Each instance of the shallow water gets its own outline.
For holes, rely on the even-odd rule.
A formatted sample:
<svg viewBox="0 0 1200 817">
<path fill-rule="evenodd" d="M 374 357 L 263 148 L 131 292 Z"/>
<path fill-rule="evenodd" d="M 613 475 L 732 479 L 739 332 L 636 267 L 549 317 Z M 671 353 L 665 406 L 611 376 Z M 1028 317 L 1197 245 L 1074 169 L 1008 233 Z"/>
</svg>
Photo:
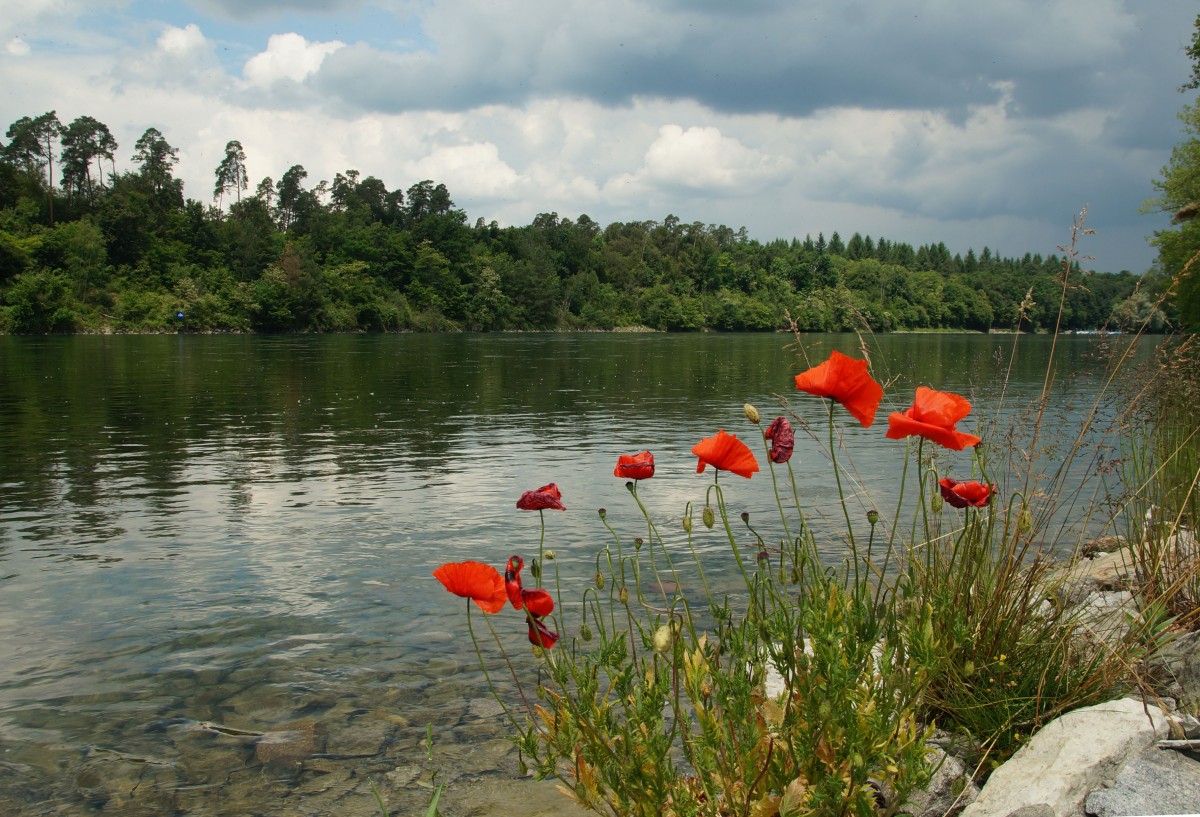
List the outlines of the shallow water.
<svg viewBox="0 0 1200 817">
<path fill-rule="evenodd" d="M 621 482 L 610 475 L 618 454 L 651 448 L 659 473 L 638 491 L 664 529 L 676 530 L 685 503 L 702 504 L 709 475 L 697 476 L 691 446 L 720 427 L 753 438 L 740 406 L 753 401 L 769 419 L 785 394 L 811 425 L 797 434 L 796 479 L 817 528 L 836 497 L 821 446 L 829 429 L 821 402 L 792 394 L 801 352 L 820 362 L 832 347 L 855 353 L 853 336 L 808 336 L 803 350 L 781 335 L 587 335 L 488 336 L 170 337 L 0 338 L 0 801 L 6 814 L 377 814 L 369 783 L 374 780 L 395 813 L 423 812 L 433 771 L 447 785 L 443 814 L 510 814 L 514 803 L 556 814 L 562 795 L 517 779 L 517 760 L 465 634 L 463 607 L 428 575 L 441 562 L 472 558 L 501 565 L 510 553 L 537 553 L 540 517 L 513 507 L 520 492 L 553 481 L 563 489 L 567 513 L 546 513 L 547 545 L 556 551 L 564 614 L 594 573 L 594 555 L 606 541 L 597 508 L 628 538 L 645 529 Z M 977 407 L 967 426 L 998 421 L 1021 437 L 1042 382 L 1050 339 L 1012 336 L 907 335 L 880 337 L 871 351 L 878 372 L 894 378 L 880 412 L 904 409 L 917 383 L 969 394 Z M 1049 425 L 1071 429 L 1103 383 L 1109 349 L 1094 338 L 1062 338 Z M 861 486 L 888 505 L 899 481 L 904 445 L 883 439 L 882 421 L 870 430 L 839 424 Z M 723 478 L 731 505 L 770 520 L 774 500 L 759 478 Z M 700 535 L 697 547 L 715 583 L 734 579 L 727 543 Z M 529 656 L 521 620 L 509 611 L 495 620 L 512 655 Z M 970 477 L 969 453 L 940 459 L 955 477 Z M 822 540 L 828 559 L 837 559 L 843 546 L 832 533 Z M 1084 462 L 1072 482 L 1090 484 L 1095 464 Z M 423 746 L 428 724 L 435 734 L 431 759 Z"/>
</svg>

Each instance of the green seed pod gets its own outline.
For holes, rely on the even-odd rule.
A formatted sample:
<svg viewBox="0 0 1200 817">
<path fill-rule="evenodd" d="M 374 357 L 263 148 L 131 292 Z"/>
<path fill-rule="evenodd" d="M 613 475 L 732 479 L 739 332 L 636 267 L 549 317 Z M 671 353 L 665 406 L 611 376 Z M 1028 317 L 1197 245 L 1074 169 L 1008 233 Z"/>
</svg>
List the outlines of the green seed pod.
<svg viewBox="0 0 1200 817">
<path fill-rule="evenodd" d="M 689 511 L 682 519 L 682 526 L 684 531 L 690 533 L 692 530 L 693 524 L 692 517 Z"/>
<path fill-rule="evenodd" d="M 872 509 L 867 512 L 867 519 L 870 525 L 874 526 L 878 523 L 879 519 L 879 515 L 876 510 Z"/>
<path fill-rule="evenodd" d="M 644 543 L 643 539 L 640 537 L 636 537 L 633 541 L 634 547 L 635 545 L 635 550 L 640 551 L 640 550 Z"/>
<path fill-rule="evenodd" d="M 598 509 L 598 514 L 599 516 L 602 520 L 606 518 L 606 509 L 602 507 Z"/>
<path fill-rule="evenodd" d="M 1029 532 L 1033 526 L 1033 520 L 1031 512 L 1027 508 L 1022 510 L 1021 514 L 1019 515 L 1018 526 L 1019 531 L 1023 533 Z"/>
<path fill-rule="evenodd" d="M 622 586 L 619 590 L 618 596 L 620 603 L 624 605 L 628 604 L 629 596 L 629 592 L 626 586 Z"/>
<path fill-rule="evenodd" d="M 702 513 L 702 521 L 706 528 L 712 529 L 715 524 L 715 513 L 711 506 L 706 506 Z"/>
<path fill-rule="evenodd" d="M 591 628 L 588 624 L 584 623 L 581 627 L 580 632 L 580 636 L 583 641 L 588 642 L 592 639 L 593 635 Z"/>
<path fill-rule="evenodd" d="M 930 509 L 932 513 L 940 513 L 944 505 L 944 499 L 939 495 L 933 495 L 930 500 Z"/>
</svg>

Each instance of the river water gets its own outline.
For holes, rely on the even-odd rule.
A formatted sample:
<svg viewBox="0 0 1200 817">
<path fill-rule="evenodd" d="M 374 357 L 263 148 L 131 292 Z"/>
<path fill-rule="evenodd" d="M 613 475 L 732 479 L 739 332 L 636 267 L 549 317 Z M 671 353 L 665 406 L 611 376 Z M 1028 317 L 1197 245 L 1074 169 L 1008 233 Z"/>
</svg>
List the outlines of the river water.
<svg viewBox="0 0 1200 817">
<path fill-rule="evenodd" d="M 395 813 L 424 813 L 432 783 L 445 783 L 443 814 L 559 813 L 565 801 L 548 787 L 519 779 L 516 759 L 465 634 L 464 608 L 429 576 L 444 561 L 475 559 L 501 566 L 510 553 L 537 553 L 540 516 L 513 507 L 520 492 L 555 481 L 568 511 L 546 514 L 546 545 L 556 552 L 564 612 L 594 574 L 593 558 L 607 536 L 595 513 L 604 506 L 615 528 L 636 536 L 639 517 L 613 467 L 619 454 L 652 449 L 659 471 L 639 492 L 663 527 L 675 530 L 686 502 L 701 504 L 710 475 L 697 475 L 690 447 L 719 428 L 740 434 L 761 452 L 740 407 L 749 400 L 770 420 L 784 396 L 810 425 L 797 433 L 796 482 L 817 524 L 835 496 L 824 446 L 828 427 L 821 401 L 794 393 L 791 376 L 837 349 L 856 355 L 860 340 L 850 336 L 718 335 L 526 335 L 226 337 L 188 336 L 0 338 L 0 811 L 6 814 L 377 815 L 372 782 Z M 999 448 L 1025 440 L 1043 383 L 1051 338 L 1026 336 L 894 335 L 867 341 L 877 376 L 890 379 L 879 421 L 871 430 L 840 422 L 853 490 L 888 503 L 898 484 L 906 445 L 883 439 L 885 411 L 905 409 L 918 383 L 971 396 L 977 410 L 965 423 Z M 1069 438 L 1107 381 L 1107 365 L 1125 339 L 1060 338 L 1047 427 Z M 761 474 L 753 480 L 725 479 L 731 505 L 769 519 L 774 497 Z M 731 569 L 727 545 L 698 537 L 700 556 L 717 581 Z M 1096 460 L 1083 457 L 1072 468 L 1071 487 L 1109 487 Z M 523 625 L 510 615 L 500 636 L 516 655 L 528 655 Z M 972 454 L 940 454 L 948 474 L 971 477 Z M 1061 521 L 1049 543 L 1064 549 L 1087 534 Z M 831 527 L 822 549 L 834 561 L 843 547 Z M 1132 349 L 1131 367 L 1151 353 L 1144 342 Z M 1044 453 L 1042 465 L 1065 457 L 1059 446 Z M 1011 480 L 998 457 L 992 479 Z M 1106 400 L 1099 417 L 1103 426 L 1117 402 Z"/>
</svg>

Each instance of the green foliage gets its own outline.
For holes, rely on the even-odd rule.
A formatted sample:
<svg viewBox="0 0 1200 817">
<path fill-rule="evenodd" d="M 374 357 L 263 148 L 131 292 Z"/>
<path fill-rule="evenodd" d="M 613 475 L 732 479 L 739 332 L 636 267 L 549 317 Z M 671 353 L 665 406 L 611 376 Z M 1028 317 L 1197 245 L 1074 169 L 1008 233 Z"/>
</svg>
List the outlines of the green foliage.
<svg viewBox="0 0 1200 817">
<path fill-rule="evenodd" d="M 182 184 L 173 174 L 179 153 L 156 128 L 146 129 L 132 150 L 135 172 L 116 173 L 116 144 L 106 124 L 81 115 L 64 129 L 52 112 L 14 122 L 0 157 L 0 294 L 22 273 L 64 271 L 83 306 L 70 321 L 22 318 L 21 326 L 51 324 L 93 332 L 126 320 L 99 307 L 106 303 L 148 304 L 173 295 L 182 268 L 223 271 L 198 293 L 188 330 L 250 328 L 265 331 L 482 331 L 582 329 L 645 326 L 664 331 L 776 331 L 793 326 L 808 331 L 1012 328 L 1024 303 L 1023 328 L 1049 328 L 1059 267 L 1057 257 L 1000 258 L 988 249 L 960 258 L 940 243 L 920 247 L 861 235 L 760 243 L 725 225 L 683 224 L 678 218 L 599 225 L 584 214 L 574 220 L 542 212 L 526 227 L 467 221 L 444 184 L 422 179 L 403 192 L 352 169 L 306 188 L 307 173 L 300 163 L 260 182 L 254 196 L 241 196 L 249 188 L 241 142 L 231 139 L 214 174 L 216 207 L 184 199 Z M 1137 280 L 1129 274 L 1080 276 L 1063 329 L 1098 329 L 1132 293 Z M 278 272 L 288 242 L 304 247 L 305 277 Z M 67 234 L 51 235 L 43 253 L 37 235 L 54 227 L 78 225 L 67 265 L 60 247 Z M 128 328 L 157 324 L 143 307 L 130 308 Z M 52 185 L 56 143 L 61 142 L 62 195 Z M 1118 314 L 1123 320 L 1145 309 L 1132 302 Z M 1186 260 L 1187 246 L 1166 253 Z M 354 281 L 338 280 L 352 268 Z"/>
</svg>

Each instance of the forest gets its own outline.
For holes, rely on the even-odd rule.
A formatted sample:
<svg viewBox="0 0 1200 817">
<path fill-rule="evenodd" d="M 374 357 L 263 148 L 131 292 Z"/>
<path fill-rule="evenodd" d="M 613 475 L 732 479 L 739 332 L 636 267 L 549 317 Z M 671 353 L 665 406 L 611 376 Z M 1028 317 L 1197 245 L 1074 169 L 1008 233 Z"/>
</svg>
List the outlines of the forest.
<svg viewBox="0 0 1200 817">
<path fill-rule="evenodd" d="M 105 124 L 87 115 L 63 124 L 52 111 L 12 123 L 0 148 L 0 334 L 169 331 L 302 332 L 611 330 L 632 327 L 669 331 L 1053 330 L 1067 275 L 1062 330 L 1094 330 L 1168 326 L 1154 276 L 1088 271 L 1055 255 L 1003 256 L 987 247 L 953 255 L 943 242 L 920 246 L 856 233 L 795 237 L 764 242 L 749 238 L 747 229 L 665 218 L 600 225 L 584 214 L 574 219 L 543 212 L 526 226 L 501 226 L 458 209 L 444 184 L 421 179 L 402 191 L 351 168 L 312 185 L 302 164 L 250 186 L 241 143 L 230 140 L 215 173 L 211 200 L 185 198 L 182 181 L 174 176 L 179 151 L 151 127 L 133 145 L 130 170 L 117 171 L 118 144 Z"/>
</svg>

